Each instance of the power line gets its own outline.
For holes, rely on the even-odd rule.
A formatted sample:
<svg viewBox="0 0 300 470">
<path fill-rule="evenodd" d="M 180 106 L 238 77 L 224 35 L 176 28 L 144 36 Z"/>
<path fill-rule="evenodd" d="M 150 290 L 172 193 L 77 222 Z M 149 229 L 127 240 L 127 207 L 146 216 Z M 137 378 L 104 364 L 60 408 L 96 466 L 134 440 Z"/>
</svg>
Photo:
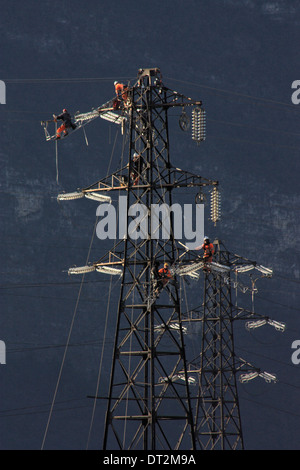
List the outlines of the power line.
<svg viewBox="0 0 300 470">
<path fill-rule="evenodd" d="M 242 93 L 218 88 L 205 85 L 188 81 L 184 80 L 181 80 L 169 77 L 165 77 L 169 80 L 178 82 L 190 85 L 194 87 L 207 89 L 210 90 L 220 92 L 225 94 L 229 94 L 235 96 L 245 98 L 251 100 L 261 101 L 266 103 L 277 104 L 275 105 L 285 106 L 292 109 L 296 111 L 295 105 L 292 104 L 266 98 L 259 97 Z"/>
<path fill-rule="evenodd" d="M 2 79 L 6 83 L 16 84 L 20 83 L 27 84 L 50 83 L 58 83 L 56 82 L 63 83 L 61 82 L 70 83 L 83 83 L 90 82 L 88 83 L 103 81 L 114 81 L 117 77 L 89 77 L 73 78 L 67 77 L 69 78 L 31 78 L 25 79 L 27 78 L 7 79 Z M 132 80 L 134 77 L 118 77 L 119 80 Z"/>
<path fill-rule="evenodd" d="M 49 404 L 44 404 L 46 405 L 37 405 L 33 407 L 28 407 L 20 408 L 20 410 L 24 410 L 23 412 L 18 413 L 14 413 L 15 410 L 17 411 L 18 409 L 14 409 L 5 411 L 0 411 L 0 419 L 3 418 L 20 416 L 27 415 L 43 414 L 47 413 L 47 410 L 36 410 L 35 412 L 34 408 L 39 408 L 45 406 L 49 406 Z M 59 408 L 54 410 L 55 412 L 64 411 L 77 410 L 83 408 L 90 408 L 90 404 L 86 404 L 86 405 L 77 406 L 66 408 Z M 67 400 L 69 401 L 62 402 L 64 401 L 58 403 L 66 403 L 70 402 L 74 400 Z M 13 413 L 11 414 L 6 414 L 2 415 L 1 413 Z M 76 401 L 81 399 L 75 399 L 75 400 Z M 32 411 L 25 411 L 29 410 L 32 409 Z"/>
<path fill-rule="evenodd" d="M 71 281 L 65 282 L 54 282 L 35 284 L 25 284 L 27 283 L 22 284 L 0 285 L 0 290 L 22 289 L 29 288 L 41 288 L 48 287 L 67 286 L 81 285 L 81 281 Z M 300 311 L 300 309 L 295 307 L 290 306 L 274 300 L 263 297 L 259 295 L 256 295 L 256 298 L 269 302 L 273 303 L 285 308 L 297 311 Z M 101 280 L 87 281 L 83 281 L 83 284 L 109 283 L 111 281 L 108 279 L 99 279 Z M 300 283 L 300 281 L 298 280 L 282 277 L 286 280 L 289 280 L 293 282 Z M 83 299 L 86 301 L 98 301 L 91 299 Z M 277 276 L 277 277 L 281 277 L 283 276 Z M 6 294 L 9 295 L 11 294 Z"/>
<path fill-rule="evenodd" d="M 20 83 L 27 84 L 52 83 L 64 83 L 84 83 L 88 82 L 90 83 L 94 82 L 113 81 L 117 78 L 115 77 L 80 77 L 74 78 L 66 77 L 60 78 L 56 77 L 57 78 L 18 78 L 14 79 L 12 78 L 2 79 L 6 83 L 16 84 Z M 276 100 L 269 99 L 234 91 L 210 86 L 185 80 L 176 79 L 171 77 L 165 77 L 169 80 L 199 88 L 202 88 L 220 93 L 228 94 L 234 96 L 245 98 L 249 100 L 254 100 L 289 107 L 295 111 L 296 110 L 295 105 Z M 118 77 L 119 80 L 135 80 L 135 77 Z"/>
<path fill-rule="evenodd" d="M 216 140 L 222 140 L 239 143 L 246 144 L 256 145 L 265 146 L 276 148 L 282 148 L 299 151 L 299 147 L 287 145 L 283 145 L 274 143 L 271 144 L 266 142 L 261 142 L 253 140 L 247 140 L 235 138 L 231 138 L 219 136 L 215 136 L 213 135 L 210 137 Z"/>
<path fill-rule="evenodd" d="M 16 284 L 0 285 L 0 289 L 10 289 L 29 288 L 39 288 L 44 287 L 63 286 L 67 286 L 80 285 L 82 281 L 70 281 L 66 282 L 62 281 L 63 282 L 56 282 L 40 283 L 26 284 L 28 283 L 20 284 Z M 109 280 L 101 279 L 100 280 L 90 281 L 83 281 L 83 284 L 88 284 L 105 283 L 109 282 Z"/>
<path fill-rule="evenodd" d="M 297 311 L 300 311 L 300 309 L 298 308 L 286 305 L 274 300 L 263 297 L 259 296 L 261 295 L 256 295 L 256 298 L 272 303 L 280 306 L 285 308 Z"/>
<path fill-rule="evenodd" d="M 64 344 L 56 344 L 52 345 L 38 346 L 33 346 L 29 347 L 10 349 L 9 347 L 7 350 L 8 353 L 25 353 L 34 351 L 49 350 L 63 348 L 67 345 Z M 85 346 L 100 346 L 102 343 L 109 344 L 113 342 L 112 338 L 108 340 L 106 339 L 102 340 L 92 341 L 80 343 L 70 343 L 69 346 L 73 348 Z"/>
<path fill-rule="evenodd" d="M 281 275 L 276 274 L 275 277 L 278 278 L 285 280 L 288 280 L 286 281 L 291 282 L 300 283 L 300 280 L 299 279 L 291 278 L 286 277 Z"/>
<path fill-rule="evenodd" d="M 252 399 L 244 397 L 241 397 L 242 399 L 256 404 L 264 407 L 267 408 L 281 412 L 285 414 L 291 415 L 295 417 L 298 416 L 296 417 L 300 416 L 300 413 L 296 413 L 293 411 L 289 411 L 266 403 L 262 403 Z"/>
<path fill-rule="evenodd" d="M 280 132 L 281 136 L 283 134 L 287 134 L 291 135 L 298 136 L 300 137 L 300 133 L 296 133 L 289 131 L 285 131 L 277 129 L 273 129 L 257 126 L 256 126 L 249 124 L 245 124 L 228 121 L 217 120 L 213 119 L 207 119 L 207 122 L 211 122 L 215 123 L 222 124 L 239 127 L 248 127 L 266 132 L 273 132 L 278 134 Z"/>
<path fill-rule="evenodd" d="M 70 325 L 66 343 L 64 350 L 63 357 L 61 363 L 51 404 L 49 412 L 48 418 L 43 437 L 41 446 L 41 450 L 45 449 L 44 448 L 52 416 L 61 379 L 66 357 L 68 350 L 73 329 L 78 309 L 82 291 L 84 283 L 85 274 L 82 274 L 81 280 L 73 313 L 72 319 Z M 86 265 L 89 263 L 92 247 L 94 241 L 98 219 L 98 216 L 95 221 L 94 226 L 89 245 L 88 252 L 86 258 Z M 116 132 L 115 141 L 111 154 L 110 160 L 108 165 L 107 176 L 109 173 L 110 167 L 113 157 L 118 131 Z M 110 283 L 110 293 L 111 291 L 111 281 Z"/>
</svg>

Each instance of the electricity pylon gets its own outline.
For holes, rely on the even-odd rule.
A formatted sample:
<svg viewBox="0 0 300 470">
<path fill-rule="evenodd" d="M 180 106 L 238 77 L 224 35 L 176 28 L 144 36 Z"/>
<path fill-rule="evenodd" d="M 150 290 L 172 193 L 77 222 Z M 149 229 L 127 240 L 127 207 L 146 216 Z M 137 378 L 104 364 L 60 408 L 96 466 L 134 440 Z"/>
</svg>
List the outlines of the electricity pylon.
<svg viewBox="0 0 300 470">
<path fill-rule="evenodd" d="M 110 196 L 114 191 L 124 195 L 125 200 L 119 223 L 122 233 L 112 250 L 92 265 L 68 270 L 72 275 L 95 270 L 112 274 L 120 274 L 122 279 L 118 306 L 115 337 L 103 443 L 103 449 L 139 449 L 145 450 L 166 449 L 196 449 L 194 422 L 187 373 L 187 363 L 181 318 L 181 310 L 177 277 L 175 266 L 183 250 L 174 238 L 175 219 L 173 209 L 173 191 L 177 188 L 200 188 L 200 195 L 205 188 L 217 190 L 219 183 L 172 166 L 170 159 L 168 113 L 170 108 L 178 107 L 182 109 L 180 125 L 183 130 L 189 129 L 189 120 L 185 108 L 193 107 L 192 138 L 198 143 L 205 138 L 205 114 L 200 101 L 194 101 L 164 86 L 159 69 L 140 69 L 135 85 L 126 88 L 126 100 L 124 94 L 117 100 L 91 112 L 75 116 L 76 123 L 80 126 L 99 116 L 122 125 L 122 133 L 129 132 L 128 165 L 88 187 L 74 193 L 59 195 L 59 200 L 74 199 L 85 196 L 92 199 L 110 202 Z M 157 272 L 166 262 L 170 265 L 172 278 L 162 282 L 157 277 Z M 154 212 L 159 205 L 163 213 Z M 135 218 L 139 210 L 139 223 Z"/>
<path fill-rule="evenodd" d="M 202 104 L 164 86 L 159 69 L 140 69 L 136 83 L 127 87 L 120 100 L 114 100 L 93 111 L 74 116 L 78 128 L 99 117 L 121 125 L 123 135 L 126 131 L 129 137 L 128 164 L 108 176 L 77 192 L 58 195 L 59 201 L 84 197 L 106 203 L 105 210 L 114 212 L 110 194 L 123 194 L 119 225 L 119 240 L 112 249 L 97 261 L 87 266 L 70 268 L 69 275 L 94 271 L 122 277 L 117 313 L 115 336 L 103 440 L 103 450 L 161 450 L 243 449 L 243 440 L 236 377 L 237 371 L 246 370 L 241 380 L 245 382 L 259 376 L 271 382 L 275 376 L 261 371 L 234 355 L 233 319 L 249 319 L 248 327 L 252 329 L 269 322 L 279 330 L 282 325 L 254 313 L 233 306 L 231 299 L 231 271 L 241 272 L 256 268 L 268 276 L 271 271 L 228 252 L 220 242 L 216 241 L 217 253 L 215 260 L 207 265 L 200 257 L 177 240 L 178 219 L 174 220 L 173 194 L 177 188 L 198 188 L 196 202 L 203 202 L 207 188 L 211 195 L 211 220 L 215 223 L 220 219 L 218 182 L 172 166 L 170 156 L 168 110 L 175 107 L 182 109 L 179 124 L 183 131 L 189 129 L 189 120 L 185 109 L 192 108 L 192 137 L 198 144 L 205 139 L 205 114 Z M 197 318 L 203 323 L 200 361 L 190 361 L 187 354 L 178 282 L 181 277 L 200 278 L 199 271 L 204 274 L 204 289 L 201 315 Z M 167 262 L 170 267 L 171 277 L 161 282 L 158 276 L 158 266 Z M 113 224 L 111 228 L 117 238 L 117 227 Z"/>
<path fill-rule="evenodd" d="M 225 283 L 223 275 L 213 271 L 204 273 L 204 288 L 202 330 L 202 346 L 199 379 L 199 399 L 197 403 L 196 424 L 196 432 L 197 440 L 200 449 L 244 449 L 243 439 L 236 379 L 236 361 L 234 349 L 233 320 L 231 293 L 231 283 Z M 221 249 L 218 243 L 217 255 L 218 263 L 229 266 L 229 253 Z"/>
<path fill-rule="evenodd" d="M 202 328 L 201 352 L 198 359 L 189 364 L 189 378 L 194 377 L 196 372 L 197 379 L 193 381 L 198 386 L 192 397 L 195 401 L 195 431 L 198 450 L 244 450 L 244 444 L 239 403 L 237 376 L 241 371 L 246 372 L 238 377 L 241 382 L 245 383 L 259 376 L 267 382 L 276 382 L 276 376 L 261 370 L 242 359 L 236 356 L 234 342 L 234 320 L 250 320 L 245 324 L 248 329 L 256 328 L 268 323 L 279 331 L 284 331 L 286 325 L 256 313 L 233 305 L 232 298 L 232 286 L 239 287 L 244 293 L 248 290 L 253 292 L 253 288 L 232 279 L 231 275 L 255 270 L 259 271 L 262 277 L 271 277 L 273 271 L 249 260 L 233 254 L 228 251 L 220 240 L 214 240 L 216 262 L 205 265 L 203 272 L 204 276 L 203 303 L 198 313 Z"/>
<path fill-rule="evenodd" d="M 172 107 L 201 106 L 201 102 L 194 102 L 163 86 L 158 69 L 145 69 L 140 71 L 137 83 L 129 89 L 125 106 L 129 119 L 129 166 L 126 180 L 127 202 L 124 249 L 122 261 L 122 279 L 117 318 L 117 323 L 103 445 L 103 449 L 142 449 L 146 450 L 167 449 L 196 449 L 192 408 L 188 383 L 185 348 L 181 320 L 180 302 L 176 274 L 160 292 L 154 273 L 158 264 L 168 263 L 172 267 L 180 254 L 174 236 L 174 220 L 169 219 L 169 235 L 166 239 L 156 238 L 153 229 L 153 205 L 172 206 L 172 192 L 176 187 L 217 185 L 216 182 L 204 179 L 172 167 L 170 159 L 168 128 L 168 110 Z M 131 233 L 132 217 L 129 208 L 137 205 L 141 211 L 141 219 L 139 225 L 140 237 L 136 237 Z M 166 218 L 159 223 L 160 228 L 166 228 Z M 137 167 L 133 156 L 139 158 Z"/>
</svg>

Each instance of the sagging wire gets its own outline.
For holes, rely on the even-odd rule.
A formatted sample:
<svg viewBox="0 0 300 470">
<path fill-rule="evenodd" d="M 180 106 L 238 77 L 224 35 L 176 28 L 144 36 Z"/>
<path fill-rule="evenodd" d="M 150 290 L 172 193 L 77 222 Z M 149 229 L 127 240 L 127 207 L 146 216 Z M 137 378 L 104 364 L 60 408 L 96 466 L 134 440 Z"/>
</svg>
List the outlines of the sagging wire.
<svg viewBox="0 0 300 470">
<path fill-rule="evenodd" d="M 110 280 L 109 293 L 106 312 L 106 316 L 104 329 L 104 333 L 102 347 L 99 363 L 98 373 L 95 393 L 92 412 L 89 429 L 86 446 L 86 449 L 88 449 L 91 437 L 94 421 L 96 409 L 97 399 L 98 394 L 99 396 L 100 382 L 102 372 L 104 352 L 106 343 L 106 338 L 108 321 L 109 315 L 111 295 L 112 276 L 111 275 Z M 113 146 L 113 147 L 109 164 L 107 171 L 107 175 L 109 174 L 111 163 L 115 148 L 118 132 L 117 130 Z M 126 137 L 124 134 L 123 139 L 123 143 L 121 157 L 121 165 L 122 165 L 124 153 Z M 114 248 L 115 249 L 117 241 L 115 239 Z M 120 195 L 120 189 L 119 192 Z"/>
</svg>

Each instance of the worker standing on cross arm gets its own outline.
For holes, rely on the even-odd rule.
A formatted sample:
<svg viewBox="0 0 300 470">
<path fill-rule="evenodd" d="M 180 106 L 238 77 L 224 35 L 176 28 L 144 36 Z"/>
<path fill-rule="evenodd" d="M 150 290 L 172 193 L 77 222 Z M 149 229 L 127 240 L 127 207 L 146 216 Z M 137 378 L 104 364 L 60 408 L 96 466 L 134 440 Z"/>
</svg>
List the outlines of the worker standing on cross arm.
<svg viewBox="0 0 300 470">
<path fill-rule="evenodd" d="M 55 122 L 57 122 L 57 120 L 62 120 L 63 124 L 57 129 L 56 139 L 58 139 L 61 137 L 61 133 L 65 134 L 64 135 L 64 136 L 68 135 L 68 129 L 72 128 L 73 130 L 77 127 L 76 126 L 72 121 L 71 115 L 68 113 L 67 109 L 63 109 L 62 113 L 59 115 L 53 115 L 54 121 Z"/>
<path fill-rule="evenodd" d="M 128 87 L 121 82 L 115 81 L 114 84 L 116 96 L 116 99 L 114 100 L 113 107 L 114 109 L 118 109 L 119 108 L 122 101 L 125 103 L 126 103 L 128 96 L 128 91 L 127 93 Z"/>
<path fill-rule="evenodd" d="M 115 88 L 115 92 L 118 98 L 121 98 L 124 88 L 124 84 L 121 83 L 117 81 L 115 81 L 114 84 Z"/>
<path fill-rule="evenodd" d="M 211 263 L 213 258 L 214 252 L 215 254 L 214 246 L 210 241 L 208 237 L 206 236 L 205 235 L 203 244 L 195 249 L 197 250 L 204 249 L 203 260 L 205 262 Z"/>
</svg>

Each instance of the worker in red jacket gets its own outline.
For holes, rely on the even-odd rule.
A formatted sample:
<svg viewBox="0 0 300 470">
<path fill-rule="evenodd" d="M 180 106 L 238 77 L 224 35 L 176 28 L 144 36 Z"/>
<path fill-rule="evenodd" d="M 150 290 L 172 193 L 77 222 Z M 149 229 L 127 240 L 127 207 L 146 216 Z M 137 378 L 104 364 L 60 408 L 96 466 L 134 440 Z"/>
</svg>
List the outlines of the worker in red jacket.
<svg viewBox="0 0 300 470">
<path fill-rule="evenodd" d="M 198 250 L 203 249 L 204 251 L 203 258 L 204 262 L 212 262 L 212 259 L 215 251 L 214 249 L 214 245 L 212 244 L 207 236 L 205 236 L 204 239 L 204 241 L 202 245 L 196 248 L 196 250 Z"/>
<path fill-rule="evenodd" d="M 169 265 L 167 262 L 163 264 L 165 266 L 158 271 L 159 278 L 161 282 L 162 287 L 164 287 L 169 281 L 172 277 L 169 267 Z"/>
</svg>

